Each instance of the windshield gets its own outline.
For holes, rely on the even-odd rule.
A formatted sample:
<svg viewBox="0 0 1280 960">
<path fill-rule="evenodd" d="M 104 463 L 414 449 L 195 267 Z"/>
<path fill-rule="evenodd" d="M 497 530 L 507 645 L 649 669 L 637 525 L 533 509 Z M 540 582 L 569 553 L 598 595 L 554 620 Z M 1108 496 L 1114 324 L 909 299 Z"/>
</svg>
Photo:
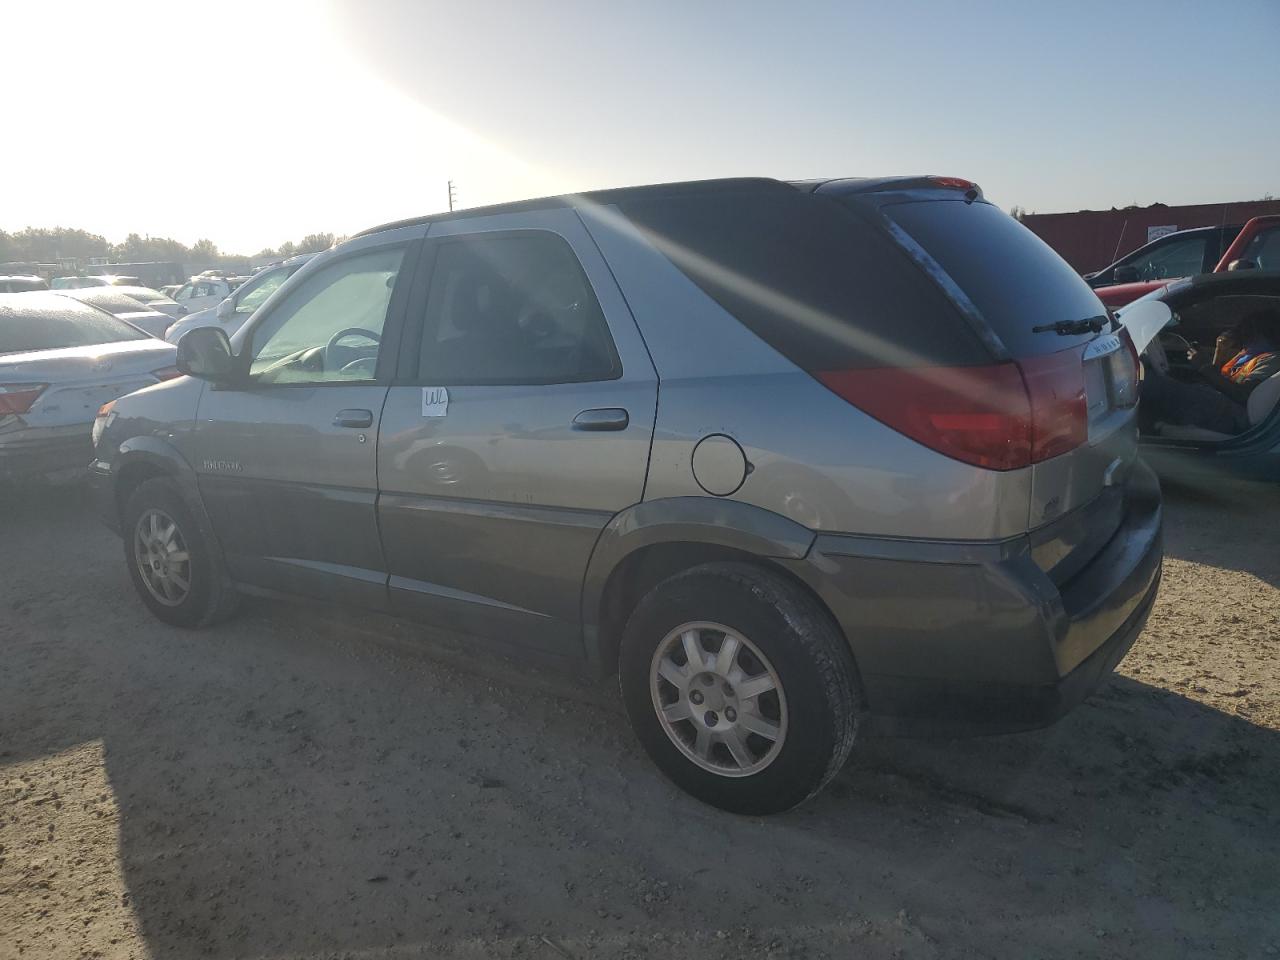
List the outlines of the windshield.
<svg viewBox="0 0 1280 960">
<path fill-rule="evenodd" d="M 933 200 L 889 204 L 881 211 L 906 232 L 945 272 L 975 307 L 1013 356 L 1020 357 L 1055 352 L 1092 338 L 1090 333 L 1062 336 L 1052 332 L 1032 333 L 1032 327 L 1105 316 L 1106 310 L 1083 279 L 1045 243 L 1011 217 L 990 203 L 958 200 Z"/>
<path fill-rule="evenodd" d="M 236 314 L 250 315 L 275 292 L 294 271 L 294 269 L 282 267 L 277 269 L 262 272 L 245 283 L 240 290 L 236 306 Z"/>
<path fill-rule="evenodd" d="M 1252 261 L 1258 269 L 1269 270 L 1280 270 L 1280 225 L 1259 233 L 1251 239 L 1242 255 L 1242 259 Z"/>
<path fill-rule="evenodd" d="M 0 353 L 27 352 L 149 339 L 146 333 L 100 310 L 62 297 L 38 297 L 32 294 L 21 294 L 10 297 L 0 297 Z"/>
</svg>

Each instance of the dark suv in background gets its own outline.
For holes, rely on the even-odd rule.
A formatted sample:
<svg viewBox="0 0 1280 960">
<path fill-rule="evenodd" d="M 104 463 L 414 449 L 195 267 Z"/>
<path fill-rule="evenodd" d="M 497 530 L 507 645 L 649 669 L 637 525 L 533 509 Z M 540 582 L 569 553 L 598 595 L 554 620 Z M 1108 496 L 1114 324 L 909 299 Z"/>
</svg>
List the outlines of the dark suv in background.
<svg viewBox="0 0 1280 960">
<path fill-rule="evenodd" d="M 1241 224 L 1186 229 L 1164 235 L 1131 252 L 1103 269 L 1083 276 L 1090 286 L 1095 289 L 1108 286 L 1191 276 L 1212 271 L 1222 255 L 1243 228 Z"/>
<path fill-rule="evenodd" d="M 318 256 L 282 285 L 230 340 L 217 327 L 192 330 L 178 344 L 182 378 L 103 406 L 92 473 L 105 519 L 123 534 L 125 559 L 142 601 L 165 622 L 197 627 L 229 614 L 240 589 L 346 602 L 541 651 L 569 665 L 617 675 L 631 724 L 655 762 L 686 791 L 731 811 L 781 811 L 813 795 L 843 764 L 863 723 L 892 733 L 1002 731 L 1046 725 L 1088 694 L 1122 657 L 1142 627 L 1158 587 L 1162 552 L 1159 488 L 1135 454 L 1136 356 L 1086 284 L 1049 248 L 958 177 L 807 181 L 729 180 L 597 192 L 409 220 L 372 230 Z"/>
</svg>

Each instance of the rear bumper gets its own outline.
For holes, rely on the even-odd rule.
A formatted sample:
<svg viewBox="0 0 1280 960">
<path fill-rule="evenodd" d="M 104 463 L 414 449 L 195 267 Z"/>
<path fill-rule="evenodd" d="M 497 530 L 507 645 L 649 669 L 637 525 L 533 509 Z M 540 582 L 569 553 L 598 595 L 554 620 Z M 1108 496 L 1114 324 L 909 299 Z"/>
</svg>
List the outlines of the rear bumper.
<svg viewBox="0 0 1280 960">
<path fill-rule="evenodd" d="M 1047 726 L 1091 694 L 1121 660 L 1143 628 L 1159 588 L 1162 557 L 1162 515 L 1158 483 L 1148 467 L 1136 462 L 1123 492 L 1124 509 L 1122 525 L 1092 559 L 1063 582 L 1056 582 L 1034 561 L 1029 537 L 994 543 L 873 542 L 866 538 L 819 536 L 808 557 L 792 566 L 819 593 L 842 625 L 855 655 L 874 730 L 891 735 L 960 735 L 1009 732 Z"/>
<path fill-rule="evenodd" d="M 92 447 L 89 424 L 78 423 L 51 427 L 34 427 L 20 426 L 0 432 L 0 478 L 12 479 L 36 477 L 71 470 L 83 470 L 92 458 Z"/>
</svg>

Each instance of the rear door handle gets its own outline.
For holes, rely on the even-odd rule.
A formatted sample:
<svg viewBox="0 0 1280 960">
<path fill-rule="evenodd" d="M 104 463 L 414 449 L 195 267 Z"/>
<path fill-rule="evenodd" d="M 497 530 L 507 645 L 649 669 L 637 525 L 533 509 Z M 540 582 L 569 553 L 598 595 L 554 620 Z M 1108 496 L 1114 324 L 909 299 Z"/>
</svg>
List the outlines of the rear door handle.
<svg viewBox="0 0 1280 960">
<path fill-rule="evenodd" d="M 629 416 L 627 410 L 620 408 L 598 408 L 581 411 L 573 420 L 573 429 L 584 431 L 620 431 L 626 429 L 629 423 Z"/>
<path fill-rule="evenodd" d="M 373 423 L 373 415 L 371 411 L 366 409 L 346 409 L 338 411 L 333 420 L 333 425 L 338 427 L 355 428 L 370 428 Z"/>
</svg>

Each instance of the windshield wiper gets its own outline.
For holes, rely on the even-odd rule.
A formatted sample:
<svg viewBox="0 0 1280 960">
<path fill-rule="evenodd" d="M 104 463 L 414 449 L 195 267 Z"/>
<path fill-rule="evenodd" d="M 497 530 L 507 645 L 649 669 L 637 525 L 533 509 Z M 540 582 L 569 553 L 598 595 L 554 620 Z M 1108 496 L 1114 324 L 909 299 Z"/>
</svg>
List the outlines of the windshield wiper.
<svg viewBox="0 0 1280 960">
<path fill-rule="evenodd" d="M 1035 326 L 1030 329 L 1032 333 L 1054 332 L 1061 336 L 1076 335 L 1099 332 L 1109 323 L 1108 317 L 1104 316 L 1071 321 L 1060 321 L 1050 324 Z"/>
</svg>

